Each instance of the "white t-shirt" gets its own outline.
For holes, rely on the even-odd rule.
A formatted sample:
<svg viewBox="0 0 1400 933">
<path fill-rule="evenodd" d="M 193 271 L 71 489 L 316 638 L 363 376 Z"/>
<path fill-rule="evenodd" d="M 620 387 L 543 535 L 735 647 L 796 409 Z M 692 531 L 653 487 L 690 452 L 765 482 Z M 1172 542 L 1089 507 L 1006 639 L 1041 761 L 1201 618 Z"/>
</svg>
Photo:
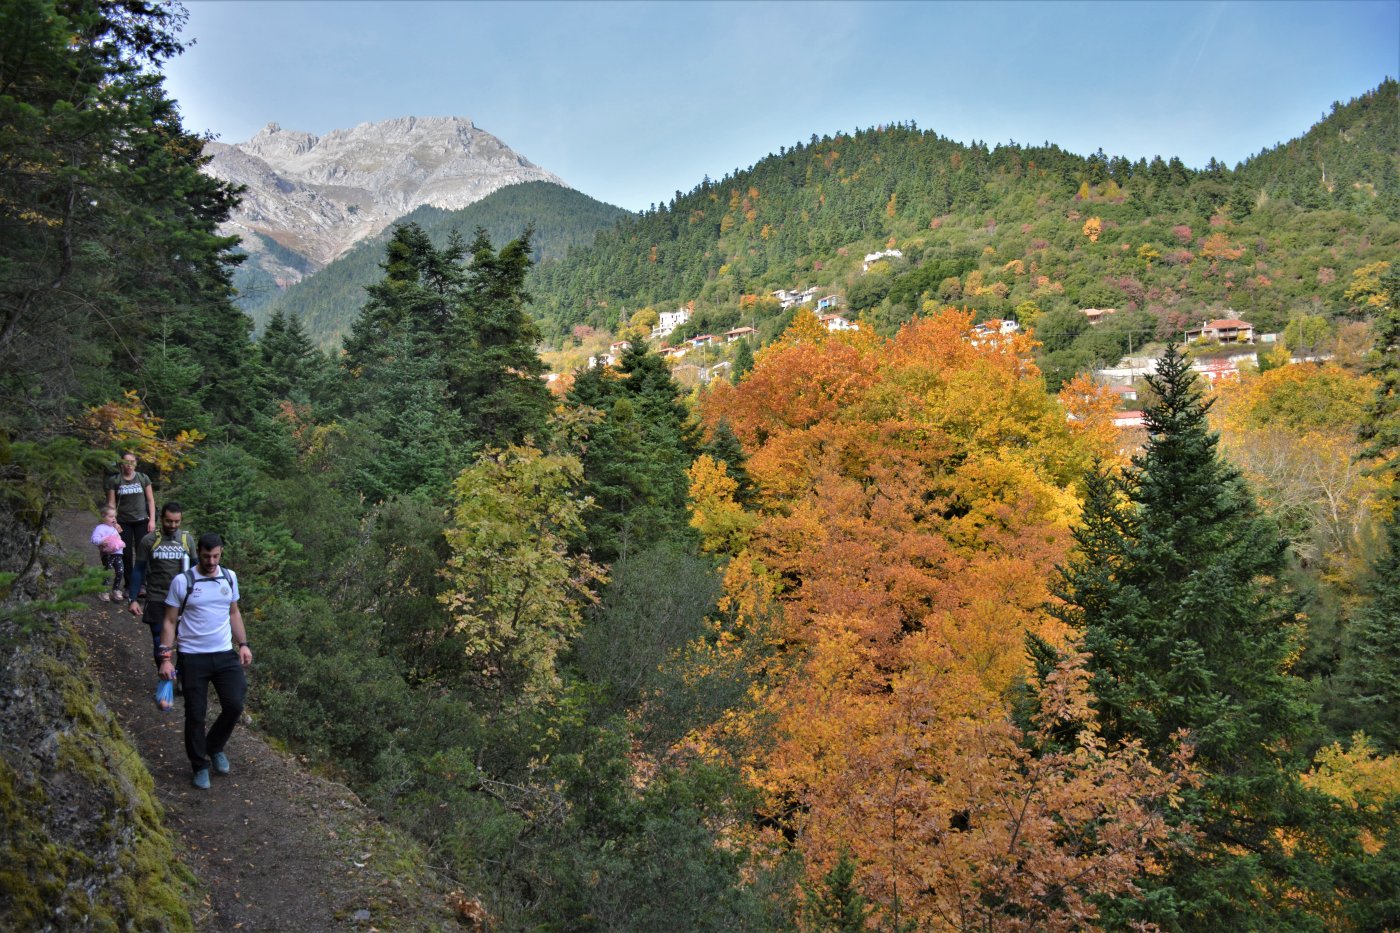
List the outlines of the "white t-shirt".
<svg viewBox="0 0 1400 933">
<path fill-rule="evenodd" d="M 165 605 L 178 608 L 190 586 L 190 573 L 195 582 L 177 626 L 177 648 L 186 653 L 210 653 L 231 650 L 233 646 L 230 621 L 230 608 L 240 598 L 236 576 L 233 571 L 221 567 L 212 577 L 205 577 L 196 566 L 189 574 L 181 573 L 175 576 L 166 595 Z"/>
</svg>

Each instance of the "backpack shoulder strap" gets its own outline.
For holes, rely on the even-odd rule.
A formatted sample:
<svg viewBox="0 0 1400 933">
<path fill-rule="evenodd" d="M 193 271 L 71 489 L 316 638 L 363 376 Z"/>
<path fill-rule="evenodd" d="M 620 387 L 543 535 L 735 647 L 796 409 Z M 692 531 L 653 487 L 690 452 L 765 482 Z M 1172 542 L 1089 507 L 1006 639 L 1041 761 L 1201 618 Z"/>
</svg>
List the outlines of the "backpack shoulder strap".
<svg viewBox="0 0 1400 933">
<path fill-rule="evenodd" d="M 195 586 L 194 569 L 190 569 L 183 572 L 182 576 L 186 579 L 187 589 L 180 603 L 177 619 L 177 627 L 178 625 L 178 617 L 183 615 L 183 613 Z"/>
</svg>

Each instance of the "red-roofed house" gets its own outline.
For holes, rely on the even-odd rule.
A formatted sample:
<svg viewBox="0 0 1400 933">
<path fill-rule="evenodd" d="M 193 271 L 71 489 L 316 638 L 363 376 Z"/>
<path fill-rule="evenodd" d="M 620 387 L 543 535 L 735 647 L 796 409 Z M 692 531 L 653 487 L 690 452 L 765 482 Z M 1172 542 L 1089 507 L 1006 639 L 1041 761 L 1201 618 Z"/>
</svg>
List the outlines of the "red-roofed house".
<svg viewBox="0 0 1400 933">
<path fill-rule="evenodd" d="M 1233 342 L 1254 343 L 1254 329 L 1252 324 L 1238 319 L 1227 318 L 1208 321 L 1199 327 L 1186 330 L 1187 340 L 1212 340 L 1224 343 Z"/>
<path fill-rule="evenodd" d="M 1100 309 L 1094 308 L 1081 309 L 1081 313 L 1086 317 L 1091 325 L 1097 325 L 1107 315 L 1117 314 L 1117 309 L 1113 308 Z"/>
</svg>

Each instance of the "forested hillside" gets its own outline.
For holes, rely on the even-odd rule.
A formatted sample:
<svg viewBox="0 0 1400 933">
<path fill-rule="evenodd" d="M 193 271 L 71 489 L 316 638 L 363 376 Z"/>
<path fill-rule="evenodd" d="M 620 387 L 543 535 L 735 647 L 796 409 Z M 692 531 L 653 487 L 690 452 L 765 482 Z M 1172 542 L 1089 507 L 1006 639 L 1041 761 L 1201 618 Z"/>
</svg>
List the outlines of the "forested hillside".
<svg viewBox="0 0 1400 933">
<path fill-rule="evenodd" d="M 530 228 L 536 258 L 545 261 L 561 259 L 571 248 L 590 242 L 597 232 L 612 225 L 627 212 L 572 190 L 545 182 L 532 182 L 508 186 L 465 208 L 453 211 L 428 206 L 420 207 L 397 222 L 418 224 L 437 245 L 444 245 L 450 231 L 471 231 L 482 228 L 494 242 L 506 242 Z M 282 291 L 270 283 L 235 280 L 240 292 L 239 302 L 260 327 L 276 311 L 299 319 L 308 335 L 321 347 L 337 346 L 366 301 L 364 288 L 378 279 L 383 251 L 392 229 L 365 240 L 323 269 Z"/>
<path fill-rule="evenodd" d="M 617 332 L 640 307 L 665 311 L 694 301 L 696 316 L 676 337 L 763 324 L 780 315 L 768 292 L 816 285 L 843 298 L 845 309 L 887 335 L 924 308 L 952 304 L 989 316 L 1035 324 L 1044 344 L 1042 360 L 1056 382 L 1093 363 L 1113 362 L 1132 345 L 1181 333 L 1186 326 L 1233 311 L 1263 331 L 1280 331 L 1292 317 L 1307 314 L 1334 318 L 1358 314 L 1366 296 L 1353 293 L 1356 271 L 1393 256 L 1400 245 L 1400 85 L 1388 79 L 1372 92 L 1341 106 L 1301 138 L 1230 169 L 1217 163 L 1192 171 L 1169 154 L 1148 161 L 1069 153 L 1052 144 L 964 145 L 910 125 L 894 125 L 817 138 L 763 159 L 749 169 L 701 185 L 640 216 L 630 217 L 560 263 L 542 263 L 531 283 L 537 316 L 551 341 L 565 341 L 576 324 Z M 1092 334 L 1080 308 L 1113 308 L 1121 312 Z M 865 254 L 889 248 L 902 252 L 863 271 Z"/>
</svg>

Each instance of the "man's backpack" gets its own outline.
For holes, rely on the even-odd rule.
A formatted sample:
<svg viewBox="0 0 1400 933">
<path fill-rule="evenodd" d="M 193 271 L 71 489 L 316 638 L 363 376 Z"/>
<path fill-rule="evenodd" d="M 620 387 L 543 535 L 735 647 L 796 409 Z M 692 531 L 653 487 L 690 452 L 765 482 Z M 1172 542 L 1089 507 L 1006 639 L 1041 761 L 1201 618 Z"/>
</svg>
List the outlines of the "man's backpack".
<svg viewBox="0 0 1400 933">
<path fill-rule="evenodd" d="M 218 577 L 196 577 L 193 568 L 183 572 L 187 582 L 187 590 L 180 603 L 177 619 L 177 627 L 180 616 L 182 617 L 187 603 L 194 590 L 195 585 L 202 582 L 214 582 L 221 581 L 229 585 L 232 591 L 232 580 L 225 569 L 221 565 Z"/>
</svg>

